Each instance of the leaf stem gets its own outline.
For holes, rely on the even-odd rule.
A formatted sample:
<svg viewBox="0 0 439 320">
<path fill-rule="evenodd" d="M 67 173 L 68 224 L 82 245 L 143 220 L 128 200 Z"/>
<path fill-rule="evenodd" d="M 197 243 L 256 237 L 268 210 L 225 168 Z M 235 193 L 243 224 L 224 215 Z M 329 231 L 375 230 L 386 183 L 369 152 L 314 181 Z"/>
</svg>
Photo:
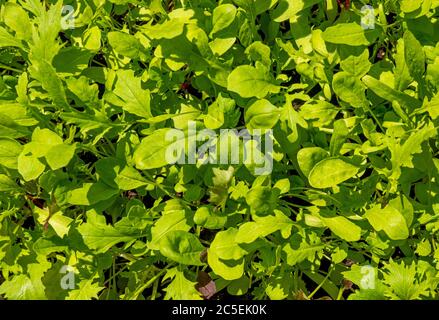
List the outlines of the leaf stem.
<svg viewBox="0 0 439 320">
<path fill-rule="evenodd" d="M 332 272 L 333 268 L 331 268 L 323 280 L 314 290 L 309 296 L 308 294 L 308 299 L 311 299 L 323 285 L 329 278 Z"/>
<path fill-rule="evenodd" d="M 143 285 L 136 289 L 134 296 L 136 297 L 141 294 L 144 290 L 150 286 L 159 278 L 173 265 L 169 265 L 168 267 L 163 269 Z"/>
<path fill-rule="evenodd" d="M 21 73 L 24 71 L 19 69 L 18 69 L 5 65 L 0 63 L 0 68 L 11 71 Z"/>
<path fill-rule="evenodd" d="M 342 295 L 345 289 L 344 290 L 344 286 L 343 285 L 340 289 L 336 300 L 340 300 L 342 299 Z"/>
</svg>

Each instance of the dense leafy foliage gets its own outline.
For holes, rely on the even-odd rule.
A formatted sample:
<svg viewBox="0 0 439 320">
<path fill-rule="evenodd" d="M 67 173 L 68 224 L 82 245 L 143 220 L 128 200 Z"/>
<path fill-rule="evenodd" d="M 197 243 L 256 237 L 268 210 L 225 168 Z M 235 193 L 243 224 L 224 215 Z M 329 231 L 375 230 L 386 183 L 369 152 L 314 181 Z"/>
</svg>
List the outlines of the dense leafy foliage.
<svg viewBox="0 0 439 320">
<path fill-rule="evenodd" d="M 364 0 L 358 1 L 310 0 L 99 0 L 57 1 L 20 0 L 0 2 L 0 296 L 7 299 L 191 299 L 238 297 L 248 299 L 438 299 L 439 271 L 439 167 L 437 129 L 439 122 L 439 0 Z M 200 129 L 271 129 L 274 143 L 272 172 L 262 175 L 253 174 L 257 163 L 221 164 L 170 164 L 166 156 L 168 148 L 187 144 L 190 120 Z M 73 288 L 62 289 L 67 265 L 74 275 Z M 186 133 L 176 142 L 166 141 L 166 135 L 175 131 Z M 365 26 L 365 4 L 373 24 Z M 254 147 L 237 142 L 240 149 Z"/>
</svg>

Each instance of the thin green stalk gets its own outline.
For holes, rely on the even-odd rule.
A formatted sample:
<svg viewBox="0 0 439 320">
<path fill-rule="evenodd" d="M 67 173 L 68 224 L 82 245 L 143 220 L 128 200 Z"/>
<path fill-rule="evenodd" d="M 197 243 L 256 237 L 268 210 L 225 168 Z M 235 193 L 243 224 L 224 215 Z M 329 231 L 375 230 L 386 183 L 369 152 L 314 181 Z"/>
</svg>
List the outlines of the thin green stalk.
<svg viewBox="0 0 439 320">
<path fill-rule="evenodd" d="M 104 139 L 107 143 L 107 144 L 111 150 L 111 151 L 114 155 L 116 152 L 116 150 L 110 140 L 106 137 L 104 137 Z"/>
<path fill-rule="evenodd" d="M 111 281 L 118 275 L 122 272 L 127 269 L 129 265 L 127 264 L 126 264 L 115 273 L 110 276 L 112 277 L 110 277 L 106 280 L 104 280 L 106 281 L 102 284 L 105 285 Z"/>
<path fill-rule="evenodd" d="M 383 133 L 384 132 L 385 132 L 384 128 L 381 123 L 376 116 L 372 110 L 369 105 L 365 105 L 365 107 L 366 111 L 370 113 L 373 118 Z"/>
<path fill-rule="evenodd" d="M 318 291 L 329 278 L 331 274 L 333 269 L 331 268 L 330 270 L 323 280 L 314 290 L 309 296 L 308 294 L 308 299 L 311 299 Z"/>
<path fill-rule="evenodd" d="M 113 262 L 112 267 L 113 279 L 112 284 L 113 282 L 112 289 L 115 293 L 117 293 L 117 289 L 116 276 L 118 273 L 116 271 L 115 257 L 113 255 Z"/>
<path fill-rule="evenodd" d="M 143 285 L 136 289 L 134 296 L 136 297 L 141 294 L 144 290 L 153 284 L 159 278 L 172 266 L 175 266 L 173 265 L 169 265 L 167 268 L 163 269 L 153 277 L 147 282 Z"/>
<path fill-rule="evenodd" d="M 340 289 L 336 300 L 341 300 L 342 298 L 343 293 L 345 289 L 344 290 L 344 286 L 343 285 Z"/>
<path fill-rule="evenodd" d="M 151 296 L 151 300 L 155 300 L 155 297 L 156 299 L 158 289 L 159 281 L 155 281 L 153 287 L 153 291 Z"/>
<path fill-rule="evenodd" d="M 0 63 L 0 68 L 11 71 L 21 73 L 24 71 L 19 69 L 18 69 L 5 65 Z"/>
</svg>

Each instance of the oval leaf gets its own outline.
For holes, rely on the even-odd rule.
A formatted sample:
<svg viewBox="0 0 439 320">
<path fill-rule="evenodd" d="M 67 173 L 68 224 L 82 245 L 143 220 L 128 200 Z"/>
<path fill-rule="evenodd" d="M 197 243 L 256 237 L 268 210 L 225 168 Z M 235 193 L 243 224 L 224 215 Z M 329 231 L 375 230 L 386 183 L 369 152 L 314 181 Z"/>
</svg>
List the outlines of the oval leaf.
<svg viewBox="0 0 439 320">
<path fill-rule="evenodd" d="M 278 120 L 280 115 L 280 110 L 272 104 L 267 99 L 263 99 L 255 102 L 248 108 L 245 114 L 245 121 L 248 129 L 269 129 L 274 127 Z"/>
<path fill-rule="evenodd" d="M 160 242 L 160 250 L 161 254 L 170 259 L 185 265 L 203 265 L 200 259 L 200 255 L 205 248 L 203 246 L 195 235 L 185 231 L 179 230 L 174 230 L 174 231 L 167 233 L 165 237 L 164 236 Z"/>
<path fill-rule="evenodd" d="M 232 71 L 228 77 L 227 84 L 228 82 L 227 89 L 236 93 L 237 93 L 244 98 L 248 98 L 252 97 L 263 98 L 269 94 L 267 93 L 278 93 L 280 89 L 279 86 L 275 85 L 270 78 L 268 73 L 266 73 L 263 69 L 259 69 L 248 65 L 244 65 L 238 67 Z"/>
<path fill-rule="evenodd" d="M 376 231 L 380 231 L 382 230 L 388 235 L 390 239 L 395 240 L 400 240 L 407 239 L 409 235 L 409 231 L 408 229 L 406 220 L 402 214 L 395 208 L 389 205 L 382 209 L 379 204 L 370 209 L 366 212 L 365 216 L 369 222 Z"/>
<path fill-rule="evenodd" d="M 307 178 L 312 169 L 317 163 L 326 158 L 329 157 L 329 153 L 325 150 L 319 147 L 308 147 L 310 148 L 305 148 L 298 151 L 297 155 L 297 159 L 300 169 Z"/>
<path fill-rule="evenodd" d="M 174 129 L 159 129 L 149 136 L 143 139 L 135 151 L 133 157 L 136 167 L 141 170 L 159 168 L 171 163 L 175 162 L 172 151 L 176 151 L 177 157 L 184 150 L 185 144 L 185 139 L 184 135 L 181 131 Z M 171 139 L 175 137 L 175 140 Z"/>
<path fill-rule="evenodd" d="M 315 188 L 326 188 L 333 187 L 351 178 L 357 174 L 359 170 L 359 167 L 346 161 L 341 158 L 328 158 L 319 162 L 311 171 L 309 175 L 309 181 L 311 186 Z"/>
<path fill-rule="evenodd" d="M 321 217 L 326 226 L 336 235 L 344 240 L 349 241 L 359 241 L 361 237 L 361 228 L 346 218 L 341 216 L 335 217 L 328 217 L 330 218 Z"/>
<path fill-rule="evenodd" d="M 376 29 L 363 29 L 359 24 L 355 23 L 342 23 L 330 27 L 325 30 L 322 35 L 323 39 L 327 42 L 337 44 L 343 44 L 353 46 L 360 46 L 364 45 L 367 46 L 373 43 L 377 38 L 379 34 Z"/>
</svg>

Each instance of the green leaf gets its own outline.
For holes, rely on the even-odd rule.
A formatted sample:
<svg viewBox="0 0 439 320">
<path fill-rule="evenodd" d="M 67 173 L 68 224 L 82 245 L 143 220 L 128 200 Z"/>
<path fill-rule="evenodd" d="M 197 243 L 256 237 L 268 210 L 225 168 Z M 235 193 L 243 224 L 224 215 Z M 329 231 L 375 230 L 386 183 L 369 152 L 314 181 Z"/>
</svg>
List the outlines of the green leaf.
<svg viewBox="0 0 439 320">
<path fill-rule="evenodd" d="M 397 43 L 397 47 L 396 52 L 394 56 L 395 62 L 395 67 L 394 71 L 395 77 L 395 84 L 394 88 L 399 91 L 405 90 L 410 84 L 414 80 L 410 74 L 407 64 L 407 60 L 405 54 L 405 44 L 403 39 L 399 39 Z"/>
<path fill-rule="evenodd" d="M 140 53 L 142 50 L 142 46 L 138 39 L 137 39 L 132 35 L 123 32 L 117 31 L 112 31 L 107 34 L 108 40 L 110 45 L 114 50 L 117 53 L 130 58 L 134 59 L 138 58 Z"/>
<path fill-rule="evenodd" d="M 275 277 L 270 278 L 270 279 L 265 290 L 266 293 L 270 300 L 282 300 L 288 297 L 288 296 L 290 292 L 291 280 L 291 276 L 289 275 L 283 274 Z"/>
<path fill-rule="evenodd" d="M 0 113 L 0 135 L 5 137 L 12 138 L 19 138 L 25 136 L 29 134 L 29 131 L 25 128 L 21 127 L 19 124 L 9 117 L 7 115 Z M 1 108 L 0 111 L 1 113 Z"/>
<path fill-rule="evenodd" d="M 226 38 L 216 38 L 210 42 L 209 41 L 209 46 L 214 54 L 221 56 L 225 54 L 234 44 L 236 41 L 236 37 L 228 37 Z"/>
<path fill-rule="evenodd" d="M 16 103 L 8 103 L 6 104 L 2 104 L 0 108 L 0 132 L 3 136 L 7 136 L 11 138 L 14 136 L 21 137 L 28 134 L 28 130 L 23 127 L 28 126 L 33 126 L 39 123 L 29 113 L 29 109 L 20 104 Z M 9 128 L 10 132 L 4 131 L 4 130 Z M 17 134 L 13 131 L 18 131 Z"/>
<path fill-rule="evenodd" d="M 365 213 L 365 217 L 376 231 L 380 231 L 382 230 L 388 235 L 390 239 L 395 240 L 400 240 L 407 239 L 409 235 L 409 231 L 407 225 L 407 223 L 403 215 L 398 210 L 393 207 L 389 205 L 383 208 L 380 207 L 380 205 L 375 205 Z"/>
<path fill-rule="evenodd" d="M 51 146 L 59 145 L 63 143 L 63 141 L 57 134 L 52 131 L 48 129 L 44 129 L 36 128 L 33 133 L 32 136 L 32 142 L 38 143 L 39 144 L 44 145 L 43 149 L 46 149 Z M 41 150 L 44 151 L 40 154 L 44 155 L 47 150 Z"/>
<path fill-rule="evenodd" d="M 46 154 L 45 157 L 50 167 L 54 170 L 67 166 L 75 154 L 76 146 L 74 145 L 59 144 L 52 147 L 50 149 Z"/>
<path fill-rule="evenodd" d="M 95 167 L 100 179 L 110 186 L 124 190 L 131 190 L 147 185 L 148 181 L 135 169 L 123 164 L 123 162 L 115 158 L 109 157 L 100 160 L 96 162 Z"/>
<path fill-rule="evenodd" d="M 430 255 L 432 251 L 432 248 L 430 242 L 426 239 L 424 239 L 424 240 L 418 243 L 415 251 L 419 256 L 423 256 L 425 257 Z"/>
<path fill-rule="evenodd" d="M 44 287 L 41 281 L 37 282 L 32 281 L 28 276 L 24 274 L 20 274 L 15 276 L 11 279 L 4 282 L 0 285 L 0 294 L 4 295 L 10 300 L 45 300 L 46 298 L 44 291 Z"/>
<path fill-rule="evenodd" d="M 113 92 L 113 93 L 120 98 L 120 102 L 117 102 L 117 105 L 121 107 L 128 112 L 147 119 L 151 117 L 150 104 L 150 92 L 146 89 L 142 89 L 141 84 L 141 79 L 134 76 L 134 70 L 121 70 L 117 72 L 117 78 Z"/>
<path fill-rule="evenodd" d="M 331 155 L 336 156 L 339 154 L 341 149 L 349 134 L 349 130 L 346 125 L 346 123 L 344 119 L 340 119 L 334 122 L 334 129 L 333 134 L 330 141 L 330 151 Z"/>
<path fill-rule="evenodd" d="M 21 144 L 12 139 L 3 137 L 0 137 L 0 165 L 4 166 L 11 169 L 17 169 L 17 165 L 18 157 L 21 152 L 23 148 Z"/>
<path fill-rule="evenodd" d="M 45 166 L 40 160 L 32 156 L 27 156 L 23 154 L 23 151 L 18 157 L 18 171 L 21 175 L 25 181 L 29 181 L 33 180 L 37 178 L 44 172 Z"/>
<path fill-rule="evenodd" d="M 276 107 L 267 100 L 265 99 L 255 101 L 246 111 L 245 114 L 245 121 L 248 129 L 270 129 L 274 127 L 278 120 L 280 116 L 280 109 Z"/>
<path fill-rule="evenodd" d="M 44 60 L 35 60 L 29 69 L 30 75 L 40 82 L 43 89 L 46 90 L 53 102 L 58 108 L 63 108 L 69 109 L 69 105 L 68 105 L 64 87 L 60 79 L 57 74 L 55 68 L 51 64 Z"/>
<path fill-rule="evenodd" d="M 367 46 L 372 44 L 378 37 L 379 33 L 377 29 L 363 29 L 359 24 L 355 23 L 340 23 L 336 25 L 329 27 L 323 32 L 322 36 L 325 41 L 330 43 L 339 44 L 343 44 L 353 46 Z"/>
<path fill-rule="evenodd" d="M 47 222 L 54 230 L 59 237 L 62 238 L 67 235 L 70 229 L 70 226 L 73 221 L 74 220 L 62 214 L 62 212 L 58 211 L 54 213 L 50 214 L 47 208 L 42 209 L 35 206 L 34 212 L 38 215 L 38 221 L 42 226 Z"/>
<path fill-rule="evenodd" d="M 308 260 L 313 261 L 318 253 L 323 251 L 324 247 L 319 238 L 314 236 L 309 239 L 309 241 L 303 238 L 298 234 L 294 234 L 289 242 L 288 242 L 283 246 L 282 251 L 286 254 L 287 260 L 286 260 L 288 265 L 293 266 L 303 261 Z"/>
<path fill-rule="evenodd" d="M 112 188 L 104 183 L 96 182 L 98 183 L 85 183 L 79 188 L 72 190 L 68 198 L 68 203 L 75 205 L 93 205 L 101 201 L 109 199 L 118 193 L 117 189 Z"/>
<path fill-rule="evenodd" d="M 227 292 L 232 295 L 240 296 L 246 294 L 249 288 L 250 284 L 250 279 L 246 276 L 244 274 L 244 276 L 238 279 L 231 281 L 227 287 Z"/>
<path fill-rule="evenodd" d="M 404 34 L 403 38 L 404 42 L 404 46 L 405 60 L 409 69 L 410 75 L 418 81 L 421 81 L 425 70 L 425 57 L 422 45 L 420 43 L 412 33 L 408 29 Z"/>
<path fill-rule="evenodd" d="M 249 190 L 246 196 L 246 201 L 248 205 L 249 205 L 253 212 L 262 214 L 266 215 L 271 214 L 276 206 L 277 200 L 277 195 L 270 187 L 266 186 L 256 186 Z"/>
<path fill-rule="evenodd" d="M 79 74 L 83 70 L 87 68 L 92 54 L 87 50 L 75 47 L 68 47 L 60 50 L 53 60 L 53 65 L 57 73 L 74 74 Z"/>
<path fill-rule="evenodd" d="M 288 238 L 291 233 L 291 228 L 293 224 L 292 220 L 287 217 L 280 210 L 275 210 L 275 216 L 271 215 L 258 218 L 255 222 L 247 222 L 241 225 L 235 239 L 236 243 L 250 243 L 254 242 L 257 238 L 261 237 L 265 237 L 274 232 L 280 230 L 284 238 Z"/>
<path fill-rule="evenodd" d="M 406 221 L 408 227 L 410 227 L 413 221 L 414 215 L 413 216 L 414 210 L 413 206 L 411 203 L 409 199 L 404 195 L 402 194 L 397 197 L 389 201 L 388 205 L 391 206 L 399 211 L 404 217 Z"/>
<path fill-rule="evenodd" d="M 82 280 L 77 284 L 78 288 L 69 291 L 68 296 L 67 294 L 66 300 L 83 300 L 98 299 L 98 293 L 105 287 L 101 287 L 98 282 L 94 282 L 94 281 L 93 277 L 92 279 Z"/>
<path fill-rule="evenodd" d="M 8 32 L 5 28 L 1 27 L 0 28 L 0 46 L 1 48 L 6 47 L 14 47 L 23 48 L 23 45 L 20 39 L 16 38 Z"/>
<path fill-rule="evenodd" d="M 275 4 L 277 4 L 278 0 L 268 0 L 270 1 L 262 0 L 255 0 L 255 6 L 256 14 L 259 14 L 264 12 L 274 7 Z"/>
<path fill-rule="evenodd" d="M 118 174 L 114 181 L 119 188 L 119 189 L 124 190 L 130 190 L 134 189 L 139 188 L 148 184 L 149 183 L 138 171 L 131 167 L 127 166 L 125 166 Z"/>
<path fill-rule="evenodd" d="M 185 149 L 185 136 L 181 131 L 169 128 L 164 128 L 155 131 L 150 135 L 142 140 L 140 144 L 137 147 L 133 155 L 133 159 L 136 167 L 141 170 L 159 168 L 175 162 L 179 159 Z"/>
<path fill-rule="evenodd" d="M 281 194 L 288 193 L 290 190 L 291 184 L 289 178 L 284 178 L 279 180 L 274 184 L 273 188 L 278 189 L 279 189 Z"/>
<path fill-rule="evenodd" d="M 189 280 L 185 277 L 184 272 L 177 267 L 166 270 L 166 275 L 163 277 L 163 281 L 168 279 L 172 279 L 171 283 L 163 290 L 166 292 L 165 299 L 167 300 L 171 299 L 176 300 L 201 300 L 200 294 L 195 288 L 196 283 Z"/>
<path fill-rule="evenodd" d="M 257 68 L 247 65 L 239 66 L 232 71 L 228 77 L 227 84 L 227 88 L 228 90 L 239 94 L 241 97 L 246 98 L 256 97 L 262 99 L 270 93 L 278 93 L 280 89 L 273 81 L 270 77 L 268 73 L 263 69 Z"/>
<path fill-rule="evenodd" d="M 21 191 L 21 188 L 10 178 L 6 175 L 2 174 L 0 174 L 0 191 L 3 192 L 12 192 Z"/>
<path fill-rule="evenodd" d="M 244 272 L 244 260 L 242 259 L 235 261 L 226 261 L 219 258 L 214 250 L 208 249 L 208 264 L 211 268 L 215 274 L 221 277 L 226 280 L 233 280 L 238 279 L 242 277 Z"/>
<path fill-rule="evenodd" d="M 30 37 L 31 23 L 27 13 L 22 7 L 14 3 L 7 2 L 4 8 L 4 14 L 3 18 L 5 24 L 15 32 L 15 37 L 21 40 L 28 40 Z"/>
<path fill-rule="evenodd" d="M 101 47 L 101 34 L 102 34 L 98 26 L 93 26 L 85 31 L 83 35 L 83 39 L 84 47 L 89 50 L 92 51 L 98 51 Z"/>
<path fill-rule="evenodd" d="M 348 162 L 342 157 L 334 157 L 325 159 L 317 163 L 309 173 L 309 182 L 312 187 L 321 189 L 333 187 L 353 177 L 358 173 L 360 168 L 352 163 Z"/>
<path fill-rule="evenodd" d="M 29 57 L 33 65 L 38 63 L 44 61 L 50 64 L 58 51 L 60 50 L 61 46 L 58 41 L 59 32 L 63 30 L 61 24 L 63 20 L 61 16 L 62 12 L 63 2 L 58 2 L 50 6 L 48 9 L 43 5 L 32 2 L 32 4 L 26 6 L 28 10 L 32 12 L 36 16 L 35 23 L 37 27 L 32 33 L 32 43 L 29 43 L 30 51 L 30 55 Z"/>
<path fill-rule="evenodd" d="M 228 230 L 218 232 L 213 240 L 209 249 L 209 254 L 211 253 L 215 254 L 219 258 L 226 260 L 238 260 L 242 258 L 246 253 L 246 251 L 238 245 L 236 239 L 239 233 L 238 229 L 232 228 L 226 229 Z"/>
<path fill-rule="evenodd" d="M 169 15 L 170 19 L 162 23 L 158 24 L 145 26 L 143 30 L 147 36 L 156 39 L 172 39 L 177 37 L 183 33 L 184 27 L 185 25 L 193 15 L 195 13 L 191 10 L 185 10 L 181 8 L 172 11 Z"/>
<path fill-rule="evenodd" d="M 223 108 L 221 108 L 220 104 L 216 102 L 215 102 L 208 107 L 208 112 L 205 118 L 204 119 L 204 123 L 208 129 L 217 129 L 221 127 L 224 123 L 224 112 Z"/>
<path fill-rule="evenodd" d="M 386 288 L 384 284 L 379 280 L 377 268 L 369 265 L 364 265 L 362 266 L 354 264 L 349 271 L 342 272 L 343 276 L 347 279 L 351 281 L 361 289 L 357 291 L 349 297 L 349 300 L 385 300 L 385 292 Z"/>
<path fill-rule="evenodd" d="M 437 131 L 432 124 L 422 127 L 410 134 L 403 144 L 396 143 L 392 141 L 389 142 L 388 147 L 391 152 L 392 158 L 391 156 L 392 172 L 390 177 L 396 180 L 400 177 L 401 173 L 401 166 L 412 168 L 414 168 L 413 159 L 414 154 L 422 152 L 422 146 L 424 142 L 429 140 L 437 135 Z"/>
<path fill-rule="evenodd" d="M 297 159 L 299 167 L 303 174 L 307 177 L 309 177 L 309 174 L 316 164 L 329 156 L 329 152 L 319 147 L 309 147 L 307 148 L 303 148 L 298 151 L 297 155 Z"/>
<path fill-rule="evenodd" d="M 77 228 L 83 239 L 85 244 L 91 249 L 96 250 L 97 253 L 102 253 L 108 251 L 113 246 L 121 242 L 127 242 L 136 240 L 140 236 L 140 232 L 136 227 L 124 225 L 124 219 L 120 220 L 115 226 L 107 225 L 105 221 L 105 217 L 103 215 L 99 215 L 93 212 L 88 212 L 87 217 L 87 222 L 82 224 Z"/>
<path fill-rule="evenodd" d="M 253 62 L 260 62 L 267 67 L 271 67 L 270 51 L 270 47 L 264 44 L 260 41 L 256 41 L 246 48 L 245 52 Z"/>
<path fill-rule="evenodd" d="M 194 215 L 194 221 L 196 224 L 208 229 L 222 229 L 227 221 L 227 217 L 223 215 L 222 216 L 219 212 L 217 213 L 214 211 L 216 210 L 211 207 L 203 206 L 197 209 Z"/>
<path fill-rule="evenodd" d="M 213 27 L 211 32 L 210 35 L 213 35 L 218 32 L 226 28 L 232 24 L 235 19 L 236 13 L 237 11 L 235 6 L 231 4 L 223 4 L 218 6 L 213 10 L 213 14 L 212 21 Z"/>
<path fill-rule="evenodd" d="M 168 233 L 178 230 L 183 231 L 189 231 L 190 225 L 188 224 L 187 213 L 185 210 L 174 210 L 164 214 L 156 221 L 151 229 L 151 236 L 152 240 L 148 243 L 148 247 L 153 250 L 160 250 L 161 246 L 160 247 L 161 241 Z"/>
<path fill-rule="evenodd" d="M 45 288 L 42 282 L 42 278 L 45 272 L 49 269 L 51 265 L 44 256 L 36 256 L 33 254 L 26 257 L 20 257 L 19 261 L 26 269 L 26 273 L 18 274 L 10 277 L 0 285 L 0 294 L 4 295 L 11 300 L 46 300 Z"/>
<path fill-rule="evenodd" d="M 209 265 L 216 274 L 226 280 L 233 280 L 241 278 L 244 273 L 244 260 L 242 259 L 238 261 L 225 261 L 220 259 L 215 253 L 208 250 L 207 259 Z"/>
<path fill-rule="evenodd" d="M 359 241 L 361 237 L 361 228 L 346 218 L 342 216 L 338 216 L 336 217 L 321 217 L 325 225 L 336 235 L 344 240 L 349 241 Z"/>
<path fill-rule="evenodd" d="M 367 105 L 367 102 L 365 94 L 365 87 L 359 78 L 350 74 L 346 72 L 340 72 L 334 75 L 333 80 L 332 86 L 334 91 L 339 98 L 344 101 L 356 108 L 359 108 Z"/>
<path fill-rule="evenodd" d="M 98 103 L 99 90 L 97 84 L 90 85 L 89 79 L 81 75 L 78 79 L 74 78 L 70 78 L 66 81 L 67 87 L 82 103 L 86 104 L 90 107 L 96 106 Z"/>
<path fill-rule="evenodd" d="M 161 239 L 160 244 L 160 252 L 166 257 L 172 260 L 182 264 L 189 265 L 203 265 L 200 259 L 201 254 L 205 248 L 203 246 L 195 235 L 185 231 L 179 230 L 174 230 L 169 232 Z"/>
<path fill-rule="evenodd" d="M 437 93 L 430 101 L 425 104 L 425 108 L 433 120 L 437 119 L 439 116 L 439 93 Z"/>
<path fill-rule="evenodd" d="M 421 107 L 422 102 L 402 92 L 397 91 L 386 85 L 385 83 L 370 76 L 367 75 L 362 78 L 363 83 L 376 94 L 380 97 L 388 101 L 392 102 L 397 101 L 401 107 L 407 108 L 408 110 L 412 110 Z"/>
<path fill-rule="evenodd" d="M 209 188 L 209 196 L 210 194 L 209 202 L 220 205 L 224 205 L 227 200 L 228 196 L 228 191 L 229 185 L 233 177 L 235 170 L 233 166 L 229 166 L 228 170 L 224 170 L 217 168 L 212 168 L 213 175 L 212 180 L 213 186 Z"/>
<path fill-rule="evenodd" d="M 407 13 L 412 12 L 420 8 L 423 1 L 417 0 L 401 0 L 400 7 L 401 11 Z"/>
<path fill-rule="evenodd" d="M 312 7 L 312 6 L 321 2 L 321 0 L 280 0 L 276 8 L 272 12 L 272 16 L 275 22 L 281 22 L 293 18 L 300 12 L 305 9 Z"/>
<path fill-rule="evenodd" d="M 61 118 L 68 123 L 72 123 L 78 126 L 84 134 L 87 133 L 93 133 L 95 136 L 95 141 L 99 141 L 103 135 L 107 134 L 112 128 L 116 128 L 119 126 L 117 124 L 113 123 L 103 114 L 96 110 L 95 109 L 93 114 L 76 112 L 66 113 L 62 113 Z"/>
<path fill-rule="evenodd" d="M 386 264 L 383 282 L 391 289 L 386 294 L 393 299 L 410 300 L 418 299 L 422 296 L 427 296 L 430 283 L 426 281 L 420 282 L 415 263 L 411 263 L 407 266 L 404 262 L 398 263 L 391 260 Z"/>
<path fill-rule="evenodd" d="M 311 100 L 303 105 L 300 109 L 299 115 L 305 120 L 307 120 L 311 122 L 313 126 L 318 127 L 326 126 L 334 121 L 334 119 L 339 111 L 334 105 L 326 101 L 319 100 L 315 101 L 316 100 Z"/>
<path fill-rule="evenodd" d="M 349 73 L 353 75 L 354 76 L 361 77 L 367 74 L 369 71 L 372 65 L 368 59 L 369 57 L 369 52 L 366 48 L 360 55 L 351 55 L 342 61 L 340 62 L 340 66 L 343 70 L 344 71 Z"/>
<path fill-rule="evenodd" d="M 249 300 L 272 299 L 438 299 L 439 163 L 438 153 L 439 95 L 439 45 L 438 20 L 439 0 L 342 1 L 338 0 L 159 0 L 59 1 L 15 0 L 0 3 L 0 299 L 190 300 L 215 298 L 223 292 Z M 60 284 L 75 284 L 67 291 Z M 75 279 L 71 281 L 69 266 L 73 268 Z"/>
</svg>

